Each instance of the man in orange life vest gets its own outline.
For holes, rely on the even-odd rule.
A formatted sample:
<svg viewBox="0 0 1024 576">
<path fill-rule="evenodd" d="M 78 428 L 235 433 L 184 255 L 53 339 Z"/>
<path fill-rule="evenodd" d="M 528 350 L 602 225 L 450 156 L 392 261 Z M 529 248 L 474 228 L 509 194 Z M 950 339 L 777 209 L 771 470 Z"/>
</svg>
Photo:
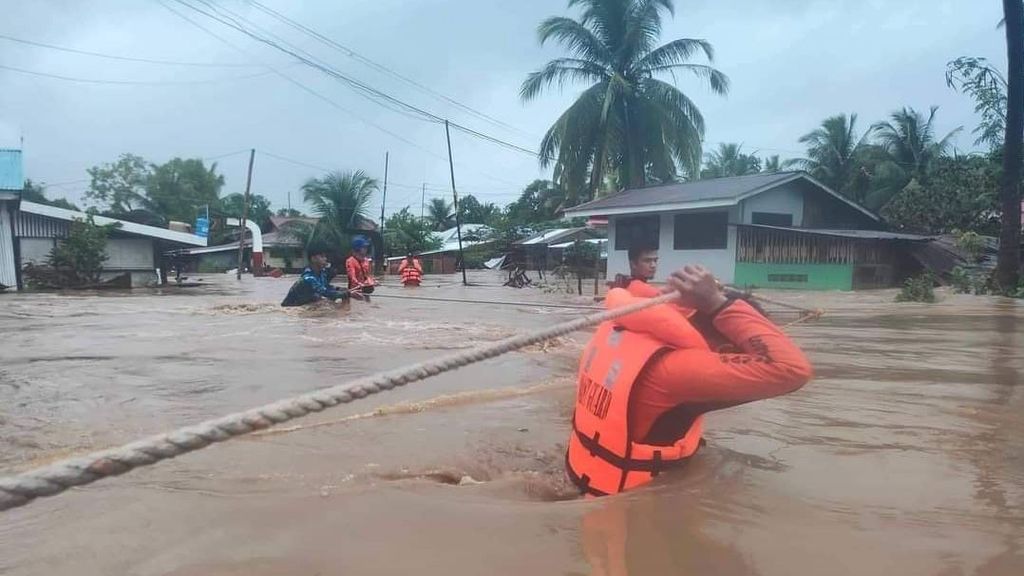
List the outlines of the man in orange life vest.
<svg viewBox="0 0 1024 576">
<path fill-rule="evenodd" d="M 627 288 L 632 284 L 645 284 L 654 279 L 657 270 L 658 258 L 658 251 L 656 247 L 645 245 L 637 245 L 628 249 L 628 259 L 630 267 L 630 276 L 618 274 L 610 284 L 611 287 Z M 658 294 L 658 290 L 652 287 L 648 292 L 653 296 Z M 642 287 L 637 286 L 636 289 L 643 291 Z"/>
<path fill-rule="evenodd" d="M 377 282 L 372 275 L 372 263 L 367 254 L 369 242 L 362 236 L 356 236 L 353 240 L 353 248 L 352 253 L 346 260 L 345 266 L 348 279 L 348 288 L 350 292 L 358 292 L 364 295 L 368 295 L 372 293 Z"/>
<path fill-rule="evenodd" d="M 409 252 L 405 259 L 399 264 L 399 272 L 403 286 L 408 287 L 417 287 L 421 284 L 422 276 L 422 266 L 418 258 L 415 258 L 412 252 Z"/>
<path fill-rule="evenodd" d="M 644 484 L 692 455 L 700 448 L 704 413 L 796 391 L 812 378 L 812 368 L 801 351 L 786 335 L 747 302 L 726 297 L 713 275 L 701 266 L 687 266 L 670 274 L 667 289 L 679 292 L 679 305 L 660 305 L 600 325 L 581 355 L 575 411 L 566 459 L 568 475 L 584 494 L 595 496 L 615 494 Z M 610 310 L 651 297 L 652 286 L 632 280 L 627 288 L 611 288 L 605 300 Z M 729 353 L 715 351 L 730 345 L 739 352 Z"/>
</svg>

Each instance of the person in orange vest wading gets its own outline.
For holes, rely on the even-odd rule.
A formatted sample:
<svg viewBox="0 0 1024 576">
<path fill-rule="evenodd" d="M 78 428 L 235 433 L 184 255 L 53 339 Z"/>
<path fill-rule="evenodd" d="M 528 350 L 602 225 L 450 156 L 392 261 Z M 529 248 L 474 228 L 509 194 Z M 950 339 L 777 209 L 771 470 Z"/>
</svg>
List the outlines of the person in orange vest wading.
<svg viewBox="0 0 1024 576">
<path fill-rule="evenodd" d="M 679 305 L 668 304 L 650 308 L 600 325 L 581 355 L 575 408 L 566 457 L 568 475 L 582 493 L 593 497 L 614 494 L 649 483 L 654 477 L 693 456 L 702 444 L 703 416 L 707 412 L 793 392 L 812 378 L 812 368 L 801 351 L 783 332 L 745 301 L 726 297 L 713 275 L 701 266 L 687 266 L 669 275 L 666 290 L 679 291 Z M 610 288 L 604 304 L 610 309 L 628 305 L 659 292 L 647 283 L 633 281 L 625 288 Z M 728 347 L 739 352 L 717 352 Z"/>
<path fill-rule="evenodd" d="M 369 294 L 372 294 L 377 283 L 372 274 L 372 261 L 367 254 L 369 243 L 364 236 L 356 236 L 352 242 L 353 252 L 346 260 L 345 264 L 348 281 L 348 288 L 351 293 L 358 293 L 365 296 L 365 300 L 369 301 Z"/>
<path fill-rule="evenodd" d="M 415 258 L 412 252 L 409 252 L 406 257 L 399 265 L 399 272 L 403 286 L 408 287 L 417 287 L 421 285 L 423 271 L 421 263 L 418 258 Z"/>
</svg>

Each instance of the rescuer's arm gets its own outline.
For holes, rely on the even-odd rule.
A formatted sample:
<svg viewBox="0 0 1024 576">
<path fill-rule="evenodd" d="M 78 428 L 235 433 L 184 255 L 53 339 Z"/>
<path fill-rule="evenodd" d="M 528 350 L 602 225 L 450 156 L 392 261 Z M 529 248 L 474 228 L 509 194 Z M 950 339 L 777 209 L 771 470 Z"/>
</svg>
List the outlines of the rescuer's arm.
<svg viewBox="0 0 1024 576">
<path fill-rule="evenodd" d="M 663 396 L 667 404 L 689 403 L 699 406 L 703 412 L 785 394 L 801 388 L 813 375 L 811 366 L 802 352 L 781 330 L 747 303 L 740 300 L 728 300 L 720 291 L 712 275 L 701 267 L 688 267 L 670 276 L 669 286 L 679 291 L 684 305 L 691 306 L 707 316 L 719 333 L 731 341 L 742 352 L 723 354 L 707 350 L 689 349 L 673 350 L 656 359 L 647 370 L 646 379 L 655 393 Z"/>
</svg>

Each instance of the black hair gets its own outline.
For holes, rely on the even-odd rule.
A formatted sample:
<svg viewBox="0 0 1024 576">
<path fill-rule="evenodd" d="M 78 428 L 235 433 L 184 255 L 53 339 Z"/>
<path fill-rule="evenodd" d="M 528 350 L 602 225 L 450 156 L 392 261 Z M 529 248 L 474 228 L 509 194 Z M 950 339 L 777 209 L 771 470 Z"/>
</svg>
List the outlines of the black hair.
<svg viewBox="0 0 1024 576">
<path fill-rule="evenodd" d="M 631 263 L 637 261 L 643 253 L 648 252 L 656 251 L 659 249 L 655 246 L 650 244 L 637 244 L 628 248 L 628 259 Z"/>
<path fill-rule="evenodd" d="M 315 248 L 308 251 L 308 256 L 311 258 L 320 255 L 324 256 L 328 256 L 328 251 L 324 249 L 320 248 Z"/>
</svg>

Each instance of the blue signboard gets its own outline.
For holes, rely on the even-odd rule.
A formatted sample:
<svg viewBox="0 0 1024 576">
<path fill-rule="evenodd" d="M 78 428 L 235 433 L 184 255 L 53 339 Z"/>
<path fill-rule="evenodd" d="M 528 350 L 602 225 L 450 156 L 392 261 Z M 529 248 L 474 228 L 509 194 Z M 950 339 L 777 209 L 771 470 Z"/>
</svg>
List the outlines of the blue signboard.
<svg viewBox="0 0 1024 576">
<path fill-rule="evenodd" d="M 202 237 L 208 237 L 209 231 L 209 219 L 202 217 L 197 217 L 195 224 L 195 235 Z"/>
</svg>

